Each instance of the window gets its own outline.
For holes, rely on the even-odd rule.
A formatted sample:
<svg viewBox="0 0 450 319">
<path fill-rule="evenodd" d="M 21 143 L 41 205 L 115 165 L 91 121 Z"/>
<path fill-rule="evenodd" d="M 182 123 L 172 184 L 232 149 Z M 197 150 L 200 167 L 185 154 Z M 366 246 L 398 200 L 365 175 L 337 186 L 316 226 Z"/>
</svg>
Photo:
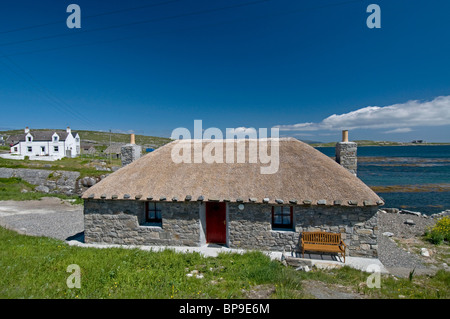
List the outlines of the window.
<svg viewBox="0 0 450 319">
<path fill-rule="evenodd" d="M 18 147 L 14 147 L 14 152 L 17 152 L 18 151 Z"/>
<path fill-rule="evenodd" d="M 27 139 L 28 142 L 31 142 L 32 141 L 32 137 L 30 136 L 28 136 Z"/>
<path fill-rule="evenodd" d="M 54 152 L 59 152 L 59 147 L 58 146 L 54 146 Z"/>
<path fill-rule="evenodd" d="M 53 139 L 54 142 L 57 142 L 58 140 L 58 136 L 54 136 Z"/>
<path fill-rule="evenodd" d="M 29 146 L 28 145 L 27 150 L 30 154 L 32 152 L 32 148 L 33 147 Z"/>
<path fill-rule="evenodd" d="M 145 222 L 155 224 L 155 226 L 161 226 L 162 224 L 161 210 L 161 206 L 159 203 L 153 202 L 146 202 L 145 218 Z"/>
<path fill-rule="evenodd" d="M 293 227 L 293 207 L 291 206 L 272 206 L 272 228 L 281 228 L 292 229 Z"/>
</svg>

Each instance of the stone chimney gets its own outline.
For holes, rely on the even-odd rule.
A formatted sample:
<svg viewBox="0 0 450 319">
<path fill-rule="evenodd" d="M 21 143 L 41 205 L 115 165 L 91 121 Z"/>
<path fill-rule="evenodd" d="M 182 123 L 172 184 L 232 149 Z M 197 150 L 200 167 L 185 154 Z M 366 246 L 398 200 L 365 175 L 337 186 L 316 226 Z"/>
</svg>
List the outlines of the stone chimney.
<svg viewBox="0 0 450 319">
<path fill-rule="evenodd" d="M 336 162 L 340 164 L 356 176 L 357 174 L 357 143 L 348 141 L 348 130 L 342 130 L 342 142 L 338 142 L 336 145 Z"/>
<path fill-rule="evenodd" d="M 29 130 L 30 132 L 28 125 L 24 130 L 25 133 L 29 133 Z"/>
<path fill-rule="evenodd" d="M 122 145 L 121 151 L 122 167 L 126 166 L 127 165 L 140 158 L 142 153 L 142 148 L 140 145 L 136 145 L 135 142 L 135 134 L 131 134 L 130 139 L 130 143 L 123 146 Z"/>
</svg>

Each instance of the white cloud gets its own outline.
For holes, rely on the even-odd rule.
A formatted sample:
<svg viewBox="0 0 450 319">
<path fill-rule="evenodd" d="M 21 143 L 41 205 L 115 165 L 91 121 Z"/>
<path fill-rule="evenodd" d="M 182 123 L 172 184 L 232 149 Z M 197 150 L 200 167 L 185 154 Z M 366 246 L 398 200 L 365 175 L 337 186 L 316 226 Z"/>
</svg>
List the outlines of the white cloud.
<svg viewBox="0 0 450 319">
<path fill-rule="evenodd" d="M 398 128 L 396 129 L 384 132 L 385 134 L 398 133 L 407 133 L 412 131 L 412 129 L 410 128 Z"/>
<path fill-rule="evenodd" d="M 329 130 L 356 129 L 360 128 L 369 129 L 393 128 L 394 133 L 407 132 L 406 129 L 412 130 L 409 127 L 424 126 L 431 126 L 450 125 L 450 96 L 442 96 L 429 101 L 421 101 L 415 100 L 400 104 L 395 104 L 383 107 L 375 106 L 368 106 L 351 112 L 338 115 L 334 114 L 324 119 L 318 123 L 309 122 L 290 125 L 279 125 L 275 126 L 281 131 L 306 131 Z M 397 130 L 403 128 L 402 132 Z"/>
</svg>

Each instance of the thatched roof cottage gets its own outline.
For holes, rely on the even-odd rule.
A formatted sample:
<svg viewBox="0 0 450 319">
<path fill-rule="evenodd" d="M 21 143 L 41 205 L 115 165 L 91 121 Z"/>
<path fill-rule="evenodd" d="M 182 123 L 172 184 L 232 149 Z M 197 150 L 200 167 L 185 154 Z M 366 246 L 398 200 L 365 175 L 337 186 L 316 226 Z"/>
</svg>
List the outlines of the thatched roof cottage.
<svg viewBox="0 0 450 319">
<path fill-rule="evenodd" d="M 176 140 L 122 168 L 87 190 L 83 195 L 85 202 L 85 241 L 122 244 L 199 246 L 209 243 L 223 244 L 229 247 L 280 251 L 297 249 L 302 231 L 319 230 L 341 233 L 349 249 L 349 255 L 375 257 L 377 253 L 376 226 L 376 210 L 383 202 L 373 191 L 352 173 L 311 146 L 292 138 L 277 139 L 278 160 L 276 173 L 262 174 L 260 169 L 270 164 L 262 157 L 253 158 L 248 154 L 253 140 L 229 140 L 212 153 L 225 157 L 226 152 L 232 150 L 233 160 L 208 162 L 196 160 L 195 148 L 205 151 L 211 151 L 211 141 L 196 141 L 197 146 L 190 140 Z M 173 154 L 181 149 L 185 150 L 187 145 L 192 162 L 174 162 Z M 274 140 L 267 139 L 267 153 L 275 151 Z M 245 160 L 238 161 L 238 151 L 246 148 Z"/>
</svg>

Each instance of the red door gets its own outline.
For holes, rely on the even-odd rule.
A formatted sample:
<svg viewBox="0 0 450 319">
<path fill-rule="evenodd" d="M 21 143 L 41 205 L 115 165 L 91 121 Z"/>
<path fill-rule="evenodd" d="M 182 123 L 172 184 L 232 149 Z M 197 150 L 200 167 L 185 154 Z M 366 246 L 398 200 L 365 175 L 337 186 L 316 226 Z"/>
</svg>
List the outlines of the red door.
<svg viewBox="0 0 450 319">
<path fill-rule="evenodd" d="M 226 244 L 226 203 L 222 202 L 206 202 L 206 242 L 211 243 Z"/>
</svg>

